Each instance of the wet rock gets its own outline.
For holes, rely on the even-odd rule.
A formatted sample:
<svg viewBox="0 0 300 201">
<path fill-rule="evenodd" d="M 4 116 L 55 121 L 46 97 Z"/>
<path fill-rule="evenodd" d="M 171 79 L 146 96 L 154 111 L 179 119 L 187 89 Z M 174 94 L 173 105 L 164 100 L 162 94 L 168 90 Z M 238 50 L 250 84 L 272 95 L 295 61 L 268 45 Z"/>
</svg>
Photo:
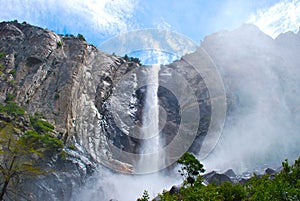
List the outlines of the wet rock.
<svg viewBox="0 0 300 201">
<path fill-rule="evenodd" d="M 170 196 L 171 195 L 175 194 L 179 194 L 179 193 L 181 186 L 180 185 L 174 186 L 176 185 L 172 186 L 170 190 L 169 191 Z"/>
<path fill-rule="evenodd" d="M 273 175 L 276 174 L 276 170 L 270 168 L 266 168 L 268 169 L 265 169 L 265 174 Z"/>
<path fill-rule="evenodd" d="M 225 173 L 224 171 L 224 175 L 225 175 L 231 178 L 236 178 L 237 175 L 236 175 L 232 169 L 227 170 Z"/>
<path fill-rule="evenodd" d="M 211 172 L 207 174 L 203 175 L 203 177 L 208 183 L 212 183 L 218 185 L 223 184 L 221 183 L 228 182 L 233 183 L 231 179 L 227 175 L 218 173 L 214 171 Z"/>
</svg>

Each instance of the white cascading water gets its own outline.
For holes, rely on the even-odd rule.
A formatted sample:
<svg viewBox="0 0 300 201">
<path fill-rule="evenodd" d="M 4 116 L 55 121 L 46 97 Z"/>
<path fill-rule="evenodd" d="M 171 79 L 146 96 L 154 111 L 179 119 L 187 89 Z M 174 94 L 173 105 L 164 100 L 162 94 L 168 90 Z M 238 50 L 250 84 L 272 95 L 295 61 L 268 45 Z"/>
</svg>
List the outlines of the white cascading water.
<svg viewBox="0 0 300 201">
<path fill-rule="evenodd" d="M 158 153 L 161 147 L 162 140 L 159 134 L 159 106 L 157 93 L 159 84 L 159 75 L 160 65 L 156 64 L 149 67 L 147 82 L 147 89 L 144 108 L 143 113 L 143 119 L 142 117 L 143 125 L 141 131 L 141 135 L 143 136 L 144 142 L 142 146 L 140 151 L 141 155 L 138 167 L 139 167 L 140 171 L 145 172 L 154 172 L 151 170 L 158 170 L 160 166 L 160 163 L 165 160 Z"/>
</svg>

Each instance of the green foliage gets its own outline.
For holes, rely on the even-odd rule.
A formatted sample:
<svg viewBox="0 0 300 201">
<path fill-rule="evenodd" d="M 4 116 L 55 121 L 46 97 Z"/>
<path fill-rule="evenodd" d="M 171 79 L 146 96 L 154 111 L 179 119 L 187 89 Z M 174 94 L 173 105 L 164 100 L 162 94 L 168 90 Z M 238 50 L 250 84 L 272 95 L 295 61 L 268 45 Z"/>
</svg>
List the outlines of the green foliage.
<svg viewBox="0 0 300 201">
<path fill-rule="evenodd" d="M 181 157 L 181 158 L 177 160 L 177 163 L 181 165 L 181 170 L 178 170 L 179 173 L 180 171 L 181 176 L 183 176 L 185 183 L 188 184 L 193 185 L 196 179 L 200 174 L 201 173 L 205 172 L 205 171 L 202 164 L 200 163 L 194 155 L 187 152 Z"/>
<path fill-rule="evenodd" d="M 63 149 L 63 143 L 57 138 L 48 134 L 42 134 L 32 130 L 27 130 L 23 136 L 22 137 L 25 143 L 33 144 L 33 147 L 42 151 L 44 152 L 42 153 L 48 153 L 45 155 L 52 155 L 59 152 Z"/>
<path fill-rule="evenodd" d="M 247 194 L 247 193 L 244 187 L 240 184 L 235 184 L 235 185 L 229 182 L 226 182 L 217 187 L 217 191 L 221 196 L 222 200 L 231 201 L 240 201 L 245 199 Z"/>
<path fill-rule="evenodd" d="M 77 37 L 78 38 L 83 41 L 87 41 L 86 40 L 82 34 L 78 34 Z"/>
<path fill-rule="evenodd" d="M 131 57 L 129 57 L 126 53 L 123 57 L 123 59 L 124 59 L 128 62 L 132 62 L 136 63 L 140 65 L 142 65 L 140 59 L 139 58 Z"/>
<path fill-rule="evenodd" d="M 151 198 L 150 197 L 147 190 L 144 190 L 142 197 L 137 199 L 137 201 L 147 201 Z"/>
<path fill-rule="evenodd" d="M 62 42 L 63 41 L 58 41 L 57 44 L 58 47 L 61 47 L 63 45 Z"/>
<path fill-rule="evenodd" d="M 3 52 L 0 52 L 0 58 L 5 57 L 7 54 Z"/>
<path fill-rule="evenodd" d="M 14 76 L 15 76 L 16 72 L 16 69 L 12 69 L 9 73 L 10 74 Z"/>
<path fill-rule="evenodd" d="M 17 188 L 17 184 L 27 177 L 33 177 L 40 174 L 44 174 L 49 170 L 45 164 L 49 162 L 49 160 L 55 156 L 59 156 L 62 159 L 66 158 L 66 154 L 63 150 L 64 145 L 57 137 L 51 134 L 54 130 L 54 126 L 46 121 L 41 119 L 44 115 L 37 113 L 32 117 L 30 117 L 30 123 L 33 129 L 29 129 L 22 124 L 19 123 L 21 119 L 26 119 L 25 110 L 17 105 L 18 104 L 12 101 L 16 98 L 12 94 L 8 94 L 5 101 L 5 105 L 0 105 L 0 112 L 4 112 L 11 116 L 12 120 L 0 120 L 0 189 L 0 200 L 6 200 L 15 193 L 20 194 Z"/>
<path fill-rule="evenodd" d="M 33 115 L 35 116 L 30 116 L 30 121 L 31 125 L 35 130 L 36 132 L 46 134 L 50 132 L 53 132 L 54 128 L 54 126 L 48 122 L 39 118 L 41 117 L 37 114 Z"/>
<path fill-rule="evenodd" d="M 248 190 L 251 195 L 250 200 L 278 200 L 283 201 L 287 200 L 292 201 L 300 200 L 300 157 L 293 165 L 289 166 L 288 161 L 282 162 L 283 169 L 280 173 L 276 175 L 271 179 L 269 175 L 265 175 L 261 178 L 254 176 L 247 185 Z"/>
<path fill-rule="evenodd" d="M 45 118 L 44 114 L 39 112 L 35 112 L 34 115 L 35 118 L 44 119 Z"/>
<path fill-rule="evenodd" d="M 10 80 L 9 83 L 10 86 L 13 86 L 15 84 L 15 80 Z"/>
<path fill-rule="evenodd" d="M 206 201 L 208 200 L 213 201 L 220 201 L 222 200 L 222 196 L 220 195 L 218 191 L 216 191 L 216 187 L 213 185 L 211 185 L 205 186 L 199 183 L 197 185 L 191 186 L 187 188 L 182 188 L 179 195 L 177 195 L 177 199 L 173 199 L 176 200 L 195 201 Z"/>
<path fill-rule="evenodd" d="M 71 144 L 67 147 L 72 150 L 76 150 L 76 148 L 74 144 Z"/>
<path fill-rule="evenodd" d="M 4 112 L 11 115 L 15 116 L 19 115 L 23 115 L 25 114 L 25 110 L 22 107 L 18 106 L 16 102 L 10 101 L 6 101 L 5 105 L 1 105 L 0 103 L 0 112 Z"/>
<path fill-rule="evenodd" d="M 160 199 L 160 201 L 172 201 L 177 200 L 177 196 L 176 194 L 170 195 L 170 193 L 168 191 L 164 190 L 162 194 L 158 194 L 158 196 Z"/>
<path fill-rule="evenodd" d="M 300 201 L 300 157 L 293 165 L 289 165 L 287 160 L 282 163 L 283 170 L 275 175 L 272 176 L 267 174 L 259 177 L 255 175 L 245 184 L 239 184 L 241 183 L 233 184 L 228 182 L 218 185 L 210 184 L 206 186 L 203 185 L 201 177 L 197 177 L 197 178 L 193 185 L 185 185 L 180 188 L 179 194 L 175 194 L 171 195 L 168 191 L 163 191 L 163 193 L 158 195 L 161 201 L 176 201 L 180 200 L 189 201 L 204 201 L 208 200 L 213 201 L 279 201 Z M 181 159 L 184 164 L 188 161 L 190 156 L 185 156 L 181 158 Z"/>
<path fill-rule="evenodd" d="M 6 102 L 14 101 L 15 100 L 15 96 L 13 94 L 9 93 L 6 95 L 5 103 Z"/>
<path fill-rule="evenodd" d="M 125 54 L 123 58 L 127 61 L 129 61 L 129 58 L 127 54 Z"/>
<path fill-rule="evenodd" d="M 21 176 L 25 177 L 29 177 L 45 173 L 43 169 L 38 163 L 38 158 L 42 157 L 43 153 L 38 149 L 34 149 L 34 144 L 26 142 L 22 136 L 19 137 L 17 133 L 15 128 L 10 124 L 5 124 L 0 130 L 0 155 L 2 160 L 0 162 L 0 172 L 3 177 L 0 177 L 0 185 L 1 189 L 0 196 L 0 200 L 3 200 L 4 196 L 9 194 L 11 191 L 8 189 L 15 189 L 15 186 L 13 184 L 18 182 Z"/>
<path fill-rule="evenodd" d="M 0 104 L 0 112 L 4 112 L 10 115 L 16 116 L 19 115 L 24 115 L 25 113 L 25 112 L 24 108 L 20 107 L 15 101 L 14 103 L 15 98 L 13 94 L 8 93 L 5 100 L 5 104 L 4 105 Z"/>
</svg>

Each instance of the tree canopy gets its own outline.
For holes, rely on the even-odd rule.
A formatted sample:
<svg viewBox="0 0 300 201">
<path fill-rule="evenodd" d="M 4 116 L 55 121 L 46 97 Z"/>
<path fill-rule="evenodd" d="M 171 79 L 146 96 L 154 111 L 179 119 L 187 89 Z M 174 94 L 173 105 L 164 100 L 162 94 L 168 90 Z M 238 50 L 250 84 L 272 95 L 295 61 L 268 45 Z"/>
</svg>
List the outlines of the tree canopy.
<svg viewBox="0 0 300 201">
<path fill-rule="evenodd" d="M 186 152 L 186 153 L 182 155 L 180 159 L 177 160 L 177 163 L 181 165 L 181 169 L 179 170 L 178 170 L 184 178 L 186 184 L 188 184 L 193 185 L 195 181 L 200 174 L 205 172 L 205 170 L 203 167 L 203 166 L 193 154 Z"/>
<path fill-rule="evenodd" d="M 53 157 L 57 155 L 63 155 L 63 143 L 56 136 L 51 133 L 54 131 L 54 126 L 42 119 L 37 115 L 31 116 L 27 126 L 25 126 L 23 121 L 28 117 L 24 109 L 20 107 L 13 101 L 11 97 L 8 97 L 5 105 L 0 105 L 0 176 L 0 200 L 6 199 L 7 200 L 16 200 L 16 196 L 23 197 L 25 192 L 20 192 L 17 187 L 23 179 L 47 173 L 48 170 L 45 165 Z M 10 118 L 3 118 L 3 116 L 8 117 Z"/>
</svg>

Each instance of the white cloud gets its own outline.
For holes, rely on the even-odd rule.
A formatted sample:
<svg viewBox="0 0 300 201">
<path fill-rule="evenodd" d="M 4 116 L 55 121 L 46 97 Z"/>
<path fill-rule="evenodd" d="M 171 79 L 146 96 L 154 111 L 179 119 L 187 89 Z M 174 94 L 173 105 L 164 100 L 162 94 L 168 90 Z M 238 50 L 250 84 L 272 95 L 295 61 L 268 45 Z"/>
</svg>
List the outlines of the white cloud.
<svg viewBox="0 0 300 201">
<path fill-rule="evenodd" d="M 167 22 L 166 21 L 164 18 L 160 18 L 160 20 L 156 22 L 154 22 L 154 26 L 155 24 L 157 28 L 160 29 L 170 30 L 171 29 L 171 25 Z"/>
<path fill-rule="evenodd" d="M 127 31 L 128 27 L 131 25 L 127 23 L 132 16 L 133 12 L 135 8 L 136 2 L 135 0 L 89 0 L 81 1 L 83 0 L 68 0 L 66 1 L 70 8 L 68 8 L 79 12 L 82 17 L 90 20 L 94 26 L 96 28 L 100 30 L 106 29 L 106 30 L 111 32 L 122 31 Z"/>
<path fill-rule="evenodd" d="M 280 2 L 269 8 L 268 9 L 258 10 L 256 14 L 253 14 L 250 18 L 248 22 L 256 25 L 263 31 L 267 34 L 274 38 L 275 38 L 281 33 L 289 31 L 297 32 L 299 30 L 300 22 L 300 1 L 298 0 L 292 0 L 290 1 L 286 0 L 281 2 Z"/>
<path fill-rule="evenodd" d="M 66 31 L 73 34 L 80 33 L 91 38 L 100 38 L 100 36 L 110 36 L 135 28 L 136 25 L 131 22 L 132 17 L 138 4 L 138 0 L 58 0 L 49 0 L 45 1 L 41 0 L 13 0 L 9 1 L 5 1 L 1 2 L 0 13 L 0 20 L 12 20 L 16 19 L 20 21 L 26 21 L 35 25 L 45 27 L 62 33 L 62 32 Z"/>
</svg>

